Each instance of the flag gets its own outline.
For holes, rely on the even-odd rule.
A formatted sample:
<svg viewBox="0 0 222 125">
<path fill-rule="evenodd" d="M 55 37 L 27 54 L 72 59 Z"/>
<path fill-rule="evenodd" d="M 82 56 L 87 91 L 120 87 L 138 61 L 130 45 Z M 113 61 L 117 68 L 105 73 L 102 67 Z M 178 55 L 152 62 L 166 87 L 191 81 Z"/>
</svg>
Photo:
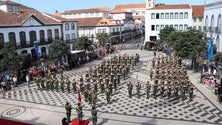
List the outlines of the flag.
<svg viewBox="0 0 222 125">
<path fill-rule="evenodd" d="M 81 99 L 80 90 L 78 88 L 78 102 L 81 103 Z"/>
<path fill-rule="evenodd" d="M 209 47 L 208 45 L 208 62 L 210 62 L 213 56 L 213 40 L 209 40 L 208 43 Z"/>
</svg>

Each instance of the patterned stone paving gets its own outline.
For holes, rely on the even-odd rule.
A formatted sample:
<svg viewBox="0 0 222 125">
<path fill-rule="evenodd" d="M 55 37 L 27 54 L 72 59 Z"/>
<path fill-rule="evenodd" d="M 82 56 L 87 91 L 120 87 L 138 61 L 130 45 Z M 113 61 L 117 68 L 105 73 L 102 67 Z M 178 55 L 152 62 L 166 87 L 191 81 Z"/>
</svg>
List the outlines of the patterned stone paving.
<svg viewBox="0 0 222 125">
<path fill-rule="evenodd" d="M 125 81 L 123 79 L 120 85 L 111 98 L 111 104 L 106 104 L 106 100 L 105 96 L 100 93 L 97 97 L 97 110 L 101 112 L 108 113 L 136 116 L 166 119 L 175 120 L 180 120 L 196 122 L 203 123 L 209 123 L 222 124 L 222 112 L 218 109 L 195 88 L 194 94 L 195 96 L 193 101 L 185 100 L 181 100 L 168 99 L 165 97 L 161 99 L 158 96 L 157 100 L 152 97 L 146 100 L 145 89 L 145 81 L 149 80 L 148 73 L 151 64 L 150 63 L 151 56 L 141 56 L 141 61 L 139 65 L 132 70 L 130 74 Z M 66 90 L 63 94 L 61 91 L 57 92 L 56 91 L 38 90 L 35 84 L 30 88 L 25 87 L 19 90 L 15 91 L 7 92 L 4 98 L 1 94 L 0 98 L 29 102 L 33 103 L 63 107 L 65 102 L 68 101 L 75 107 L 77 103 L 77 95 L 71 90 L 69 94 Z M 128 97 L 128 92 L 126 84 L 128 81 L 132 81 L 134 83 L 138 81 L 142 84 L 141 96 L 139 99 L 136 95 L 136 91 L 135 86 L 133 92 L 133 97 L 131 98 Z M 65 75 L 72 79 L 74 78 L 78 80 L 82 74 L 84 76 L 85 71 L 87 68 L 79 70 L 65 72 Z M 89 102 L 84 102 L 84 96 L 82 100 L 86 105 L 84 110 L 88 110 L 92 107 L 87 103 Z"/>
</svg>

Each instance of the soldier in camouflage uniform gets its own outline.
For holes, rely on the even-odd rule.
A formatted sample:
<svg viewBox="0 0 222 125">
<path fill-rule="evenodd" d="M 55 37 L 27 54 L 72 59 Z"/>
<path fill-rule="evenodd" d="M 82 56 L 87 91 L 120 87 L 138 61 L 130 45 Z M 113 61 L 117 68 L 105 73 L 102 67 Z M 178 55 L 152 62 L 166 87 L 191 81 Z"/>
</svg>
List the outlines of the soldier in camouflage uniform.
<svg viewBox="0 0 222 125">
<path fill-rule="evenodd" d="M 50 88 L 53 92 L 54 88 L 54 80 L 55 82 L 54 78 L 51 78 L 50 81 Z"/>
<path fill-rule="evenodd" d="M 108 88 L 106 91 L 106 96 L 107 104 L 111 103 L 110 102 L 111 96 L 110 90 Z"/>
<path fill-rule="evenodd" d="M 151 68 L 150 73 L 150 78 L 152 82 L 154 72 L 153 71 Z"/>
<path fill-rule="evenodd" d="M 77 91 L 77 81 L 76 83 L 75 79 L 73 79 L 72 85 L 74 93 L 78 92 Z"/>
<path fill-rule="evenodd" d="M 45 84 L 45 79 L 41 79 L 41 84 L 40 82 L 42 90 L 45 89 L 45 85 L 44 82 Z"/>
<path fill-rule="evenodd" d="M 133 84 L 130 82 L 127 84 L 128 88 L 129 97 L 131 98 L 132 96 Z"/>
<path fill-rule="evenodd" d="M 67 87 L 67 91 L 69 94 L 70 90 L 70 82 L 67 76 L 66 83 Z"/>
<path fill-rule="evenodd" d="M 140 95 L 141 85 L 138 81 L 136 86 L 137 90 L 137 95 L 139 99 Z"/>
<path fill-rule="evenodd" d="M 40 90 L 41 89 L 40 84 L 41 80 L 38 76 L 35 81 L 37 85 L 38 90 Z"/>
<path fill-rule="evenodd" d="M 60 82 L 60 88 L 62 91 L 63 93 L 64 91 L 64 81 L 62 79 Z"/>
<path fill-rule="evenodd" d="M 95 108 L 95 106 L 92 106 L 91 112 L 92 116 L 92 119 L 93 125 L 96 125 L 97 123 L 97 112 Z"/>
<path fill-rule="evenodd" d="M 146 95 L 147 97 L 145 98 L 149 98 L 150 96 L 151 84 L 150 85 L 149 81 L 147 81 L 146 86 Z"/>
<path fill-rule="evenodd" d="M 55 78 L 55 83 L 54 81 L 55 86 L 55 90 L 58 92 L 59 89 L 58 85 L 59 87 L 59 82 L 57 78 Z"/>
</svg>

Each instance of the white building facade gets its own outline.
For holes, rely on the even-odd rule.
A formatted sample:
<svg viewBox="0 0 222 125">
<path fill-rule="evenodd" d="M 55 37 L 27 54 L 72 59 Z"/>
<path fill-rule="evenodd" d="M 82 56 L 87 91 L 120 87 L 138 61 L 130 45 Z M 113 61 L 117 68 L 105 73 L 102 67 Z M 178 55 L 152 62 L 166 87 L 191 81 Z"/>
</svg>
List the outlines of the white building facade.
<svg viewBox="0 0 222 125">
<path fill-rule="evenodd" d="M 182 31 L 187 29 L 187 28 L 192 26 L 192 9 L 190 5 L 184 4 L 180 4 L 178 5 L 160 5 L 156 7 L 149 9 L 147 9 L 146 14 L 146 21 L 145 26 L 146 30 L 145 35 L 145 41 L 155 41 L 160 38 L 159 37 L 158 35 L 161 29 L 163 29 L 168 26 L 170 27 L 174 27 L 176 30 L 180 30 Z"/>
<path fill-rule="evenodd" d="M 217 48 L 217 51 L 222 52 L 222 41 L 221 43 L 222 37 L 222 31 L 221 33 L 222 21 L 221 17 L 222 15 L 222 1 L 217 1 L 219 2 L 210 3 L 205 5 L 204 14 L 204 24 L 203 29 L 205 33 L 207 36 L 208 37 L 212 38 Z"/>
<path fill-rule="evenodd" d="M 72 39 L 76 39 L 77 37 L 77 23 L 76 21 L 72 21 L 64 22 L 57 20 L 50 16 L 31 8 L 22 7 L 17 3 L 10 1 L 2 1 L 0 4 L 0 48 L 4 48 L 4 43 L 8 42 L 12 42 L 18 47 L 17 51 L 19 54 L 22 53 L 27 53 L 31 54 L 32 59 L 36 61 L 36 56 L 37 54 L 34 47 L 34 44 L 38 43 L 39 47 L 38 48 L 38 55 L 42 57 L 47 56 L 49 52 L 48 48 L 51 43 L 56 40 L 65 41 Z M 70 51 L 73 48 L 71 42 L 66 42 L 68 43 L 70 47 Z M 70 35 L 70 37 L 67 36 Z M 68 31 L 67 28 L 69 29 Z"/>
</svg>

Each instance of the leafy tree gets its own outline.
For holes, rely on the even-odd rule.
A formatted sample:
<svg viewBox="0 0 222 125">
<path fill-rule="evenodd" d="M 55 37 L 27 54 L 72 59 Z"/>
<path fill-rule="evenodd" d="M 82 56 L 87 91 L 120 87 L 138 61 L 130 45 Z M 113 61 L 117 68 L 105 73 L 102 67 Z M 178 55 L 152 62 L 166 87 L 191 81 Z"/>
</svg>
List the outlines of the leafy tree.
<svg viewBox="0 0 222 125">
<path fill-rule="evenodd" d="M 172 27 L 167 27 L 169 26 L 165 27 L 164 29 L 160 30 L 159 37 L 160 38 L 159 41 L 161 44 L 165 44 L 169 46 L 171 46 L 173 43 L 173 41 L 171 41 L 170 36 L 170 34 L 175 32 L 176 30 Z"/>
<path fill-rule="evenodd" d="M 18 55 L 16 51 L 17 48 L 16 47 L 14 43 L 12 42 L 6 42 L 5 44 L 4 42 L 4 46 L 1 50 L 0 48 L 0 69 L 3 70 L 14 70 L 19 68 L 20 66 L 20 62 L 22 62 L 22 55 Z"/>
<path fill-rule="evenodd" d="M 65 56 L 70 53 L 69 49 L 65 42 L 64 42 L 60 40 L 56 40 L 51 43 L 53 44 L 50 44 L 49 49 L 49 55 L 50 59 L 55 60 L 61 60 L 63 56 Z"/>
<path fill-rule="evenodd" d="M 197 66 L 196 61 L 196 59 L 202 56 L 206 56 L 205 55 L 207 48 L 207 41 L 206 37 L 203 32 L 190 28 L 188 28 L 187 31 L 179 31 L 172 34 L 171 39 L 172 40 L 173 38 L 173 47 L 177 56 L 183 57 L 187 57 L 192 59 L 192 64 L 193 68 Z"/>
<path fill-rule="evenodd" d="M 103 46 L 105 45 L 108 40 L 110 36 L 106 33 L 99 33 L 96 35 L 96 39 L 97 38 L 100 45 Z"/>
<path fill-rule="evenodd" d="M 92 45 L 92 41 L 91 40 L 90 41 L 88 37 L 84 36 L 80 37 L 79 38 L 74 45 L 75 49 L 80 50 L 85 50 L 86 52 L 86 50 L 90 51 L 94 49 L 93 48 L 91 45 Z"/>
</svg>

